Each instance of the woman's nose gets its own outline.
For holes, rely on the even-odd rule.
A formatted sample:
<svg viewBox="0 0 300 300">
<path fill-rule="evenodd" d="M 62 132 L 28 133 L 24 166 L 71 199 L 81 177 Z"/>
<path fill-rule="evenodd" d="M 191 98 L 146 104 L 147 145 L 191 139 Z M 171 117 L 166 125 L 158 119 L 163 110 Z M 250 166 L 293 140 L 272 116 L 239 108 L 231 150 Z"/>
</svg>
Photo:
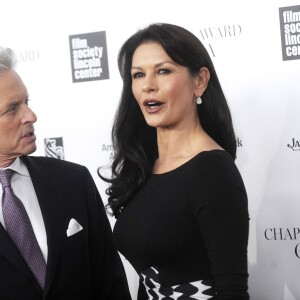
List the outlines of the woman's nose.
<svg viewBox="0 0 300 300">
<path fill-rule="evenodd" d="M 157 89 L 157 85 L 155 79 L 154 80 L 153 76 L 146 76 L 144 79 L 143 85 L 142 87 L 142 91 L 146 93 L 152 92 L 156 90 Z"/>
</svg>

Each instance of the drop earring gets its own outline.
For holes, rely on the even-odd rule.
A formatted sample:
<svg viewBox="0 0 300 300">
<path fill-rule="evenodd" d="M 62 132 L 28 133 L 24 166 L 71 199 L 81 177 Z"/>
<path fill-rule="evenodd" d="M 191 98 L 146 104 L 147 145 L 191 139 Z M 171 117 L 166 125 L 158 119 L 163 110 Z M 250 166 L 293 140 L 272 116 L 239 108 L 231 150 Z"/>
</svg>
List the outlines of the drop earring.
<svg viewBox="0 0 300 300">
<path fill-rule="evenodd" d="M 199 106 L 202 102 L 202 100 L 200 96 L 198 96 L 196 100 L 196 102 Z"/>
</svg>

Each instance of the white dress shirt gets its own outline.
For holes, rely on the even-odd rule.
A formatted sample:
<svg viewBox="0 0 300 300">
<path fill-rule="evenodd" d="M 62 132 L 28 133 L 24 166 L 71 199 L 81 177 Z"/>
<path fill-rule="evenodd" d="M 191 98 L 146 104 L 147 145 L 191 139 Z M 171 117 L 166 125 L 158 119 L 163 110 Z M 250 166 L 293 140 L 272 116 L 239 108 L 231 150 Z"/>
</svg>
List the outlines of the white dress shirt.
<svg viewBox="0 0 300 300">
<path fill-rule="evenodd" d="M 10 169 L 14 170 L 11 181 L 11 186 L 15 194 L 22 202 L 25 208 L 31 222 L 38 243 L 41 249 L 44 258 L 47 263 L 48 248 L 47 245 L 47 239 L 44 221 L 34 187 L 27 168 L 25 164 L 18 158 L 6 169 Z M 2 197 L 3 191 L 0 187 L 0 221 L 5 228 L 2 209 Z"/>
</svg>

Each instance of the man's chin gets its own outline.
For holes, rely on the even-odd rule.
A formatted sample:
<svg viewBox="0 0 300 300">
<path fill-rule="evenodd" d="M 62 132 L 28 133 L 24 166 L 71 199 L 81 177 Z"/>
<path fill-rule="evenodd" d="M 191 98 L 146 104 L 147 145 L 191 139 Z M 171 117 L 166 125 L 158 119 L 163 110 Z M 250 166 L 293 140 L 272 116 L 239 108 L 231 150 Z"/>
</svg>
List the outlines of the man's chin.
<svg viewBox="0 0 300 300">
<path fill-rule="evenodd" d="M 35 152 L 37 148 L 36 145 L 32 145 L 32 146 L 27 148 L 26 150 L 25 148 L 23 152 L 22 150 L 21 156 L 28 155 L 29 155 Z"/>
</svg>

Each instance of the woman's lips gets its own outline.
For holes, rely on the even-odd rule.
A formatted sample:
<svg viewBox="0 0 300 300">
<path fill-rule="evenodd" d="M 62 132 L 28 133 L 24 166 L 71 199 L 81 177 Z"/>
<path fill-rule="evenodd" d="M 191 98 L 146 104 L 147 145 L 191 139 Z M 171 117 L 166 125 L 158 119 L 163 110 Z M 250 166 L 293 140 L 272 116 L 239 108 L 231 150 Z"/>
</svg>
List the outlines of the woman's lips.
<svg viewBox="0 0 300 300">
<path fill-rule="evenodd" d="M 162 109 L 162 108 L 164 104 L 162 101 L 155 100 L 151 99 L 152 100 L 147 100 L 143 101 L 143 105 L 145 106 L 147 112 L 150 113 L 155 113 Z"/>
</svg>

